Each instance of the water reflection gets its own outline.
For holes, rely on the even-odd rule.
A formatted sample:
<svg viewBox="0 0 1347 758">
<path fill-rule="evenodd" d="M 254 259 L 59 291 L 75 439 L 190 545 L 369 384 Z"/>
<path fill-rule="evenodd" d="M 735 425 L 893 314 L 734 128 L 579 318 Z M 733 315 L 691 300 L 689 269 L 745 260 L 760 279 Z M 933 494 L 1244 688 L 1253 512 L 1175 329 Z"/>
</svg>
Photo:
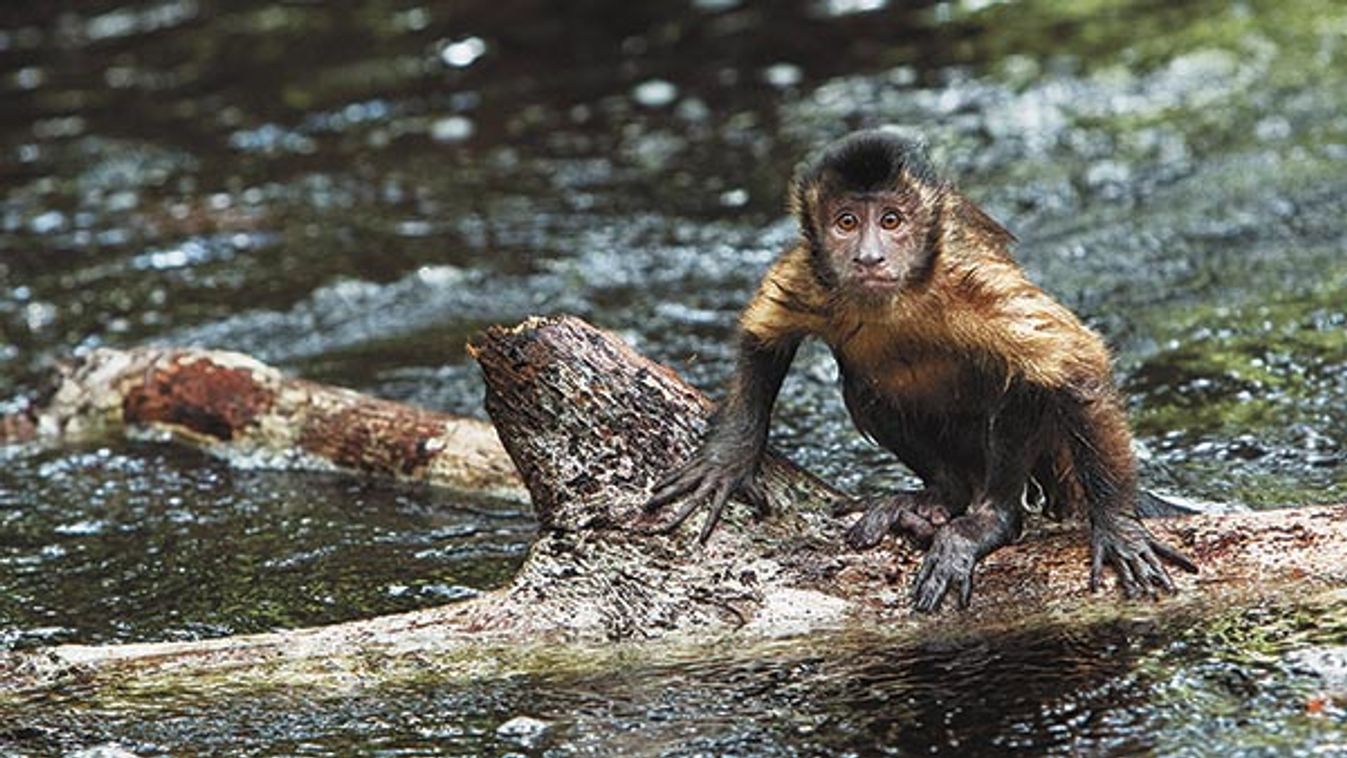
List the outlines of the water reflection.
<svg viewBox="0 0 1347 758">
<path fill-rule="evenodd" d="M 1339 600 L 1302 607 L 1267 607 L 1230 617 L 1210 616 L 1202 628 L 1187 631 L 1146 622 L 1039 628 L 1032 634 L 968 634 L 946 628 L 942 639 L 914 641 L 854 634 L 714 651 L 665 651 L 666 660 L 651 659 L 649 650 L 592 651 L 558 659 L 556 669 L 494 679 L 438 681 L 433 678 L 370 692 L 274 691 L 237 697 L 224 693 L 126 693 L 99 707 L 68 700 L 66 710 L 20 708 L 9 741 L 29 750 L 113 741 L 144 754 L 172 754 L 188 746 L 196 754 L 341 754 L 355 747 L 412 755 L 483 754 L 682 756 L 713 755 L 1087 755 L 1334 754 L 1347 740 L 1347 694 L 1333 686 L 1331 662 L 1347 625 L 1347 608 Z"/>
</svg>

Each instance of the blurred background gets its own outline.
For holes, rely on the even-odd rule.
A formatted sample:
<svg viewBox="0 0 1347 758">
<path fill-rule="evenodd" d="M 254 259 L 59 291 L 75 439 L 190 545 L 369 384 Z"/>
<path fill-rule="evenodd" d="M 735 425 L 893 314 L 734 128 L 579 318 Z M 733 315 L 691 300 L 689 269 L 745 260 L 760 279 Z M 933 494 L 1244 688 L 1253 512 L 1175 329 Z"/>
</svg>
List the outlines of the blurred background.
<svg viewBox="0 0 1347 758">
<path fill-rule="evenodd" d="M 56 359 L 100 345 L 189 344 L 244 351 L 299 375 L 452 412 L 482 416 L 482 384 L 462 345 L 476 329 L 541 313 L 575 313 L 616 332 L 713 393 L 729 371 L 733 320 L 768 262 L 795 238 L 782 198 L 792 168 L 809 150 L 856 127 L 891 126 L 925 138 L 940 169 L 1020 237 L 1018 255 L 1035 280 L 1082 315 L 1114 345 L 1150 488 L 1189 497 L 1259 507 L 1347 501 L 1347 6 L 1330 0 L 1224 1 L 573 0 L 290 2 L 183 0 L 140 2 L 5 2 L 0 26 L 0 398 L 23 396 Z M 28 711 L 29 731 L 0 732 L 22 749 L 59 752 L 109 736 L 148 752 L 337 753 L 357 749 L 474 753 L 836 754 L 988 746 L 989 750 L 1198 753 L 1213 747 L 1307 751 L 1344 742 L 1344 718 L 1306 718 L 1301 693 L 1317 686 L 1293 661 L 1345 636 L 1347 612 L 1260 616 L 1282 646 L 1269 651 L 1225 629 L 1196 641 L 1111 628 L 1044 641 L 1002 640 L 931 650 L 870 645 L 772 670 L 770 693 L 759 668 L 729 661 L 649 665 L 649 688 L 612 674 L 400 692 L 410 711 L 379 700 L 237 705 L 178 703 L 158 720 L 72 707 Z M 150 444 L 2 455 L 0 474 L 0 649 L 52 643 L 184 639 L 335 621 L 461 599 L 505 581 L 528 547 L 533 521 L 517 507 L 396 485 L 309 474 L 237 471 L 189 452 Z M 773 443 L 839 486 L 872 494 L 908 485 L 904 471 L 850 428 L 826 350 L 804 350 L 779 402 Z M 495 735 L 494 724 L 527 710 L 563 725 L 530 743 Z M 1000 696 L 999 676 L 1015 676 L 1021 687 Z"/>
</svg>

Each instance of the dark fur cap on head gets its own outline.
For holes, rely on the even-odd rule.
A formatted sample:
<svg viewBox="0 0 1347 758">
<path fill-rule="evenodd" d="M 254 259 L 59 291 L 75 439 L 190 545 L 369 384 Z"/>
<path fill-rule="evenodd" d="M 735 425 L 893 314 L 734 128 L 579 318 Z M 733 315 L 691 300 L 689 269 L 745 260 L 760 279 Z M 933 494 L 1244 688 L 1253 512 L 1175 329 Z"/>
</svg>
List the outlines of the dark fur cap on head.
<svg viewBox="0 0 1347 758">
<path fill-rule="evenodd" d="M 875 129 L 854 132 L 831 143 L 798 167 L 792 184 L 791 209 L 799 221 L 802 231 L 812 240 L 815 234 L 813 219 L 809 218 L 819 194 L 833 194 L 841 191 L 862 193 L 894 189 L 905 176 L 929 187 L 937 187 L 937 180 L 921 144 L 889 131 Z"/>
</svg>

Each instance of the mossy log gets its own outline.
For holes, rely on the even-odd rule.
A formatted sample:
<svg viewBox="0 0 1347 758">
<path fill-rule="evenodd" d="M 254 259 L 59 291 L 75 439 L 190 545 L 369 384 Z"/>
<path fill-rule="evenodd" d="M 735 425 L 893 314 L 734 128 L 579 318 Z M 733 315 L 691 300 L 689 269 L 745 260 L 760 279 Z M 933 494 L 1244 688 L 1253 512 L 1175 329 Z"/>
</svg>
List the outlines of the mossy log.
<svg viewBox="0 0 1347 758">
<path fill-rule="evenodd" d="M 1309 507 L 1269 512 L 1195 516 L 1152 521 L 1152 529 L 1197 560 L 1203 572 L 1176 577 L 1181 594 L 1156 601 L 1124 601 L 1111 592 L 1088 593 L 1086 542 L 1079 529 L 1035 524 L 1025 541 L 992 554 L 979 570 L 971 609 L 914 618 L 904 598 L 907 581 L 920 556 L 897 544 L 860 554 L 843 549 L 841 535 L 849 519 L 830 515 L 839 493 L 775 454 L 765 464 L 766 484 L 777 510 L 762 520 L 737 505 L 704 546 L 697 546 L 693 526 L 665 536 L 648 533 L 657 520 L 640 509 L 658 475 L 695 449 L 711 404 L 668 369 L 645 359 L 615 337 L 572 318 L 547 318 L 485 332 L 470 347 L 486 378 L 488 411 L 532 498 L 541 530 L 520 571 L 507 586 L 454 605 L 319 628 L 192 642 L 96 646 L 70 645 L 0 656 L 0 689 L 16 693 L 55 686 L 134 687 L 350 681 L 364 684 L 404 675 L 474 676 L 522 666 L 557 649 L 611 649 L 615 643 L 656 640 L 683 645 L 750 642 L 829 629 L 883 629 L 885 634 L 924 634 L 1037 623 L 1065 617 L 1094 619 L 1219 608 L 1272 593 L 1338 591 L 1347 586 L 1347 507 Z M 178 436 L 217 447 L 252 437 L 200 433 Z M 384 417 L 423 418 L 424 411 L 373 401 Z"/>
</svg>

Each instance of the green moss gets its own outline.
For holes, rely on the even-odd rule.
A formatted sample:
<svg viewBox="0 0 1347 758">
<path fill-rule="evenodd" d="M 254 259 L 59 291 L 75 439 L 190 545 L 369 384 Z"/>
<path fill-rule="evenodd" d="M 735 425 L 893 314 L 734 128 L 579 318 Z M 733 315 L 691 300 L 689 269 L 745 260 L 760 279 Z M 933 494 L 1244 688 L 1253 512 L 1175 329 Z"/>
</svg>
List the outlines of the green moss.
<svg viewBox="0 0 1347 758">
<path fill-rule="evenodd" d="M 1141 432 L 1157 434 L 1178 428 L 1197 433 L 1234 434 L 1269 431 L 1321 410 L 1317 400 L 1331 394 L 1326 384 L 1341 382 L 1342 363 L 1347 357 L 1347 268 L 1306 293 L 1279 293 L 1276 299 L 1266 303 L 1248 302 L 1235 305 L 1187 304 L 1147 316 L 1160 343 L 1168 346 L 1144 360 L 1132 373 L 1129 390 L 1146 398 L 1135 419 Z"/>
<path fill-rule="evenodd" d="M 1280 46 L 1293 46 L 1306 51 L 1318 50 L 1323 40 L 1347 35 L 1347 7 L 1327 0 L 1269 1 L 1236 4 L 1215 1 L 1182 3 L 1148 2 L 1128 6 L 1105 0 L 1040 0 L 1028 2 L 999 4 L 978 13 L 952 19 L 996 30 L 996 34 L 978 34 L 966 44 L 970 61 L 1003 60 L 1009 56 L 1024 55 L 1042 58 L 1069 56 L 1096 70 L 1119 64 L 1134 68 L 1149 69 L 1196 50 L 1215 48 L 1237 51 L 1248 47 L 1251 41 L 1266 38 Z M 1283 74 L 1287 83 L 1297 75 L 1289 70 Z"/>
<path fill-rule="evenodd" d="M 1221 746 L 1238 746 L 1239 753 L 1263 748 L 1266 754 L 1285 754 L 1302 750 L 1307 746 L 1341 741 L 1347 725 L 1332 717 L 1307 713 L 1307 703 L 1323 695 L 1325 681 L 1314 673 L 1315 663 L 1295 663 L 1295 651 L 1312 651 L 1335 646 L 1347 632 L 1347 599 L 1339 592 L 1300 601 L 1272 601 L 1205 619 L 1164 647 L 1153 652 L 1138 671 L 1153 684 L 1148 706 L 1162 716 L 1155 728 L 1157 755 L 1222 753 Z"/>
<path fill-rule="evenodd" d="M 1342 501 L 1347 495 L 1347 482 L 1337 464 L 1336 441 L 1347 435 L 1347 411 L 1339 401 L 1347 387 L 1347 263 L 1336 263 L 1323 272 L 1319 285 L 1273 294 L 1261 301 L 1255 283 L 1229 288 L 1225 305 L 1212 300 L 1152 309 L 1144 315 L 1145 327 L 1161 347 L 1142 358 L 1124 364 L 1126 394 L 1134 400 L 1133 419 L 1138 436 L 1161 448 L 1179 451 L 1185 484 L 1210 488 L 1204 496 L 1256 505 Z"/>
</svg>

